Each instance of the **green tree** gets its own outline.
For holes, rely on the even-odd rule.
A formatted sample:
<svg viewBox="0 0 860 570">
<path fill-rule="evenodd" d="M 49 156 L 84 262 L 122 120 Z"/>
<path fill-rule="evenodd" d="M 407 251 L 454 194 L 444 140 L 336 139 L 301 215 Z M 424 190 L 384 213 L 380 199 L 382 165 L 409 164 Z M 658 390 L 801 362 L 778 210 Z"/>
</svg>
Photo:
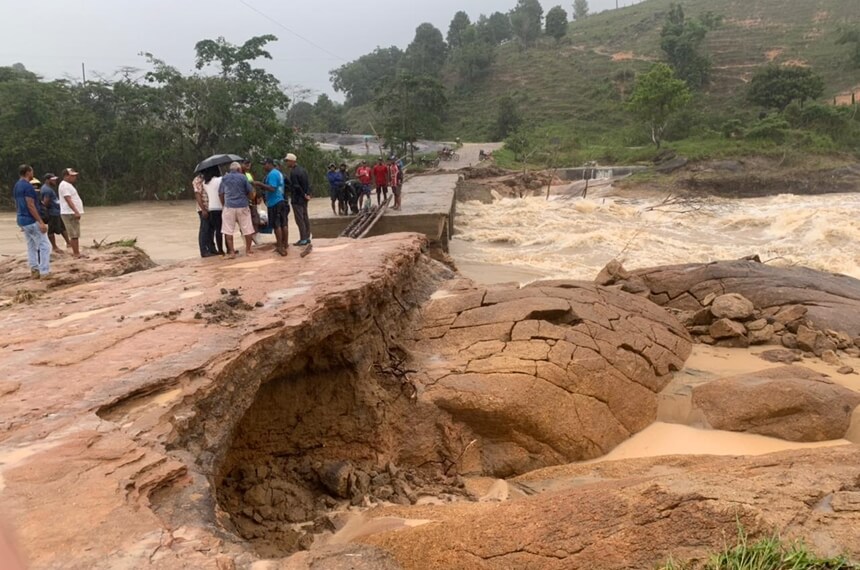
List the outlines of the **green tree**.
<svg viewBox="0 0 860 570">
<path fill-rule="evenodd" d="M 294 103 L 287 112 L 286 117 L 286 122 L 288 126 L 304 131 L 311 129 L 315 116 L 314 105 L 306 101 L 300 101 Z"/>
<path fill-rule="evenodd" d="M 755 74 L 748 87 L 747 96 L 748 100 L 757 105 L 782 112 L 790 103 L 797 101 L 802 105 L 808 100 L 818 99 L 823 94 L 825 87 L 823 79 L 811 69 L 800 67 L 784 67 L 771 65 L 762 69 Z"/>
<path fill-rule="evenodd" d="M 496 50 L 494 46 L 488 43 L 478 40 L 469 41 L 454 53 L 453 58 L 453 65 L 457 71 L 461 85 L 470 85 L 482 79 L 488 75 L 492 67 L 496 54 Z"/>
<path fill-rule="evenodd" d="M 441 32 L 434 25 L 427 23 L 423 23 L 417 27 L 414 39 L 408 47 L 405 53 L 403 69 L 411 74 L 420 76 L 425 75 L 439 77 L 447 56 L 447 46 Z"/>
<path fill-rule="evenodd" d="M 546 33 L 559 41 L 568 34 L 568 16 L 566 11 L 560 6 L 556 6 L 549 10 L 546 16 Z"/>
<path fill-rule="evenodd" d="M 589 7 L 588 0 L 575 0 L 573 6 L 574 9 L 573 14 L 573 18 L 578 21 L 583 19 L 587 17 L 589 13 L 590 8 Z"/>
<path fill-rule="evenodd" d="M 448 104 L 444 86 L 437 78 L 429 76 L 420 76 L 405 72 L 387 85 L 376 101 L 376 107 L 385 118 L 383 133 L 388 142 L 399 144 L 404 154 L 407 149 L 412 150 L 412 144 L 420 138 L 428 138 L 438 135 L 441 129 L 442 120 Z"/>
<path fill-rule="evenodd" d="M 346 128 L 346 123 L 343 106 L 333 101 L 325 94 L 320 94 L 313 106 L 314 128 L 322 132 L 333 133 L 338 133 Z"/>
<path fill-rule="evenodd" d="M 344 93 L 346 97 L 345 106 L 349 108 L 366 104 L 373 101 L 380 84 L 386 83 L 394 79 L 403 59 L 403 51 L 393 46 L 388 48 L 378 48 L 371 52 L 330 72 L 330 77 L 335 91 Z"/>
<path fill-rule="evenodd" d="M 518 0 L 517 4 L 510 14 L 510 19 L 514 35 L 519 39 L 523 47 L 528 47 L 534 44 L 540 36 L 542 30 L 543 10 L 539 0 Z"/>
<path fill-rule="evenodd" d="M 860 27 L 847 27 L 840 30 L 840 34 L 837 40 L 837 45 L 847 45 L 852 46 L 852 51 L 851 58 L 852 64 L 856 67 L 860 67 Z"/>
<path fill-rule="evenodd" d="M 661 32 L 661 48 L 666 55 L 668 62 L 679 78 L 685 80 L 690 87 L 698 88 L 706 84 L 709 80 L 712 64 L 709 58 L 701 52 L 703 43 L 709 31 L 721 25 L 722 18 L 709 13 L 700 19 L 688 19 L 685 14 L 683 8 L 680 4 L 672 4 Z"/>
<path fill-rule="evenodd" d="M 450 24 L 447 36 L 447 40 L 449 47 L 453 50 L 460 48 L 464 45 L 464 35 L 468 29 L 472 27 L 471 21 L 467 13 L 463 11 L 458 11 L 455 15 Z"/>
<path fill-rule="evenodd" d="M 648 72 L 638 77 L 631 97 L 627 104 L 627 109 L 646 125 L 649 130 L 652 142 L 660 149 L 667 126 L 672 115 L 688 104 L 692 97 L 687 84 L 682 80 L 677 78 L 672 69 L 667 64 L 657 63 Z"/>
<path fill-rule="evenodd" d="M 479 39 L 495 46 L 510 40 L 513 38 L 513 31 L 509 14 L 495 12 L 488 17 L 482 15 L 476 23 L 476 28 Z"/>
<path fill-rule="evenodd" d="M 522 119 L 518 105 L 511 95 L 505 95 L 499 101 L 496 122 L 494 127 L 493 138 L 496 140 L 504 140 L 522 125 Z"/>
</svg>

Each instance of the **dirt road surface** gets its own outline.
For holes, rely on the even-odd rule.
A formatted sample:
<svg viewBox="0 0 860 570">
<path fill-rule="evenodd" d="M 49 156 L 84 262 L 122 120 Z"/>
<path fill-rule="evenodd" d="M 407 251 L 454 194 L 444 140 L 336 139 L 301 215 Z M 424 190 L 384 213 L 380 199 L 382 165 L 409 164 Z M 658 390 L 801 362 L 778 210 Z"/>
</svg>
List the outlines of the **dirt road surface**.
<svg viewBox="0 0 860 570">
<path fill-rule="evenodd" d="M 482 149 L 486 152 L 492 152 L 502 148 L 503 143 L 464 143 L 462 147 L 456 151 L 460 158 L 458 161 L 441 161 L 440 168 L 444 170 L 456 170 L 466 167 L 476 165 L 480 162 L 479 157 L 480 150 Z"/>
</svg>

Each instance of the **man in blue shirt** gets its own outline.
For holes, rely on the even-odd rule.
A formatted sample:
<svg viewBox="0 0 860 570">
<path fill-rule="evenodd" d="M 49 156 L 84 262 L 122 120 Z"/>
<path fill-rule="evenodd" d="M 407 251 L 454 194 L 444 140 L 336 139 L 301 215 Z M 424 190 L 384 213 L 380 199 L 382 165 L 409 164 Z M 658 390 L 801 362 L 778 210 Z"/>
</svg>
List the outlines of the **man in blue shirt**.
<svg viewBox="0 0 860 570">
<path fill-rule="evenodd" d="M 222 218 L 222 230 L 228 249 L 228 257 L 235 258 L 236 254 L 233 238 L 238 228 L 245 240 L 247 256 L 253 255 L 253 237 L 256 232 L 254 228 L 249 207 L 249 199 L 254 190 L 248 179 L 242 172 L 242 166 L 237 162 L 233 162 L 230 166 L 230 173 L 222 178 L 219 190 L 219 196 L 223 205 Z"/>
<path fill-rule="evenodd" d="M 276 167 L 273 159 L 265 159 L 263 164 L 266 175 L 264 182 L 254 182 L 255 187 L 264 191 L 266 196 L 266 204 L 268 211 L 269 222 L 273 229 L 277 242 L 276 251 L 282 256 L 288 256 L 288 222 L 290 209 L 285 198 L 285 180 L 283 175 Z"/>
<path fill-rule="evenodd" d="M 335 164 L 331 163 L 328 167 L 327 179 L 329 183 L 330 187 L 331 208 L 334 215 L 338 215 L 337 205 L 340 200 L 340 196 L 342 188 L 345 183 L 345 180 L 342 173 L 338 171 Z"/>
<path fill-rule="evenodd" d="M 62 235 L 65 240 L 67 248 L 71 246 L 68 234 L 62 221 L 60 207 L 60 202 L 57 193 L 57 186 L 59 179 L 54 173 L 46 173 L 42 178 L 42 187 L 40 191 L 40 201 L 46 216 L 42 218 L 48 226 L 48 231 L 47 235 L 51 244 L 53 251 L 62 254 L 62 250 L 57 246 L 56 242 L 55 235 Z"/>
<path fill-rule="evenodd" d="M 49 277 L 50 273 L 50 265 L 51 245 L 47 236 L 48 227 L 41 217 L 37 204 L 39 200 L 38 195 L 30 182 L 33 178 L 33 168 L 28 165 L 22 165 L 19 169 L 19 180 L 13 188 L 13 195 L 15 202 L 17 215 L 16 220 L 24 235 L 27 246 L 28 262 L 31 269 L 31 275 L 36 279 Z"/>
</svg>

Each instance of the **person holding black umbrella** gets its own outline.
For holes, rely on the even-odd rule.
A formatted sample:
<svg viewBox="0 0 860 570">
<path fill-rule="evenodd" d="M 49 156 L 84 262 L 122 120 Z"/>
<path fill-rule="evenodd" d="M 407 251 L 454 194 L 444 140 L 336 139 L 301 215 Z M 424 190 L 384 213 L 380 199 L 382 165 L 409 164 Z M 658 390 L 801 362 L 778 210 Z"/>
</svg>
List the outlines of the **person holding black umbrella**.
<svg viewBox="0 0 860 570">
<path fill-rule="evenodd" d="M 216 165 L 205 169 L 196 176 L 192 183 L 197 204 L 197 210 L 200 221 L 198 236 L 198 243 L 201 257 L 205 258 L 215 255 L 223 255 L 223 237 L 221 233 L 222 217 L 221 219 L 222 208 L 218 193 L 221 181 L 220 172 Z"/>
</svg>

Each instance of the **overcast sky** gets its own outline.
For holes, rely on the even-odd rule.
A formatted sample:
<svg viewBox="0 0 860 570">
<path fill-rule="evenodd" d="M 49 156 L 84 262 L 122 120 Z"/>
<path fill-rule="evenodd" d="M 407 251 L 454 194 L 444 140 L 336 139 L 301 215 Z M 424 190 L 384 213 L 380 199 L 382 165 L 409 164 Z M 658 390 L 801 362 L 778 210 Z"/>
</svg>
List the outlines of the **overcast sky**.
<svg viewBox="0 0 860 570">
<path fill-rule="evenodd" d="M 29 69 L 48 78 L 70 76 L 80 78 L 82 61 L 86 64 L 88 76 L 98 72 L 109 76 L 124 65 L 145 69 L 145 59 L 137 54 L 147 51 L 186 72 L 192 69 L 195 43 L 202 39 L 213 39 L 222 36 L 232 43 L 241 43 L 253 35 L 275 34 L 280 40 L 269 47 L 275 61 L 264 64 L 286 85 L 299 85 L 318 93 L 333 94 L 328 77 L 329 71 L 380 46 L 396 45 L 404 49 L 413 38 L 415 27 L 424 22 L 431 22 L 445 32 L 454 13 L 464 8 L 474 20 L 479 14 L 510 10 L 517 0 L 404 0 L 393 10 L 391 0 L 6 0 L 0 0 L 0 66 L 21 62 Z M 614 7 L 617 0 L 589 0 L 593 12 Z M 542 0 L 545 10 L 557 4 L 559 0 Z M 641 0 L 618 0 L 623 7 Z M 567 0 L 561 5 L 571 12 L 572 0 Z"/>
</svg>

